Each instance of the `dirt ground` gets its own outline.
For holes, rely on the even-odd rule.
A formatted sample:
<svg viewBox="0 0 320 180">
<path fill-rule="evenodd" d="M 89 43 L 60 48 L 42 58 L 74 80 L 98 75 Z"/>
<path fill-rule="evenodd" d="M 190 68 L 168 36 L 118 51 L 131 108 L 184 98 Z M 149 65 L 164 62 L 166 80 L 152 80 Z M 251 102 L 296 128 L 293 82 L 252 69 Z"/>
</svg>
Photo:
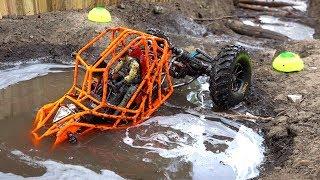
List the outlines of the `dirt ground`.
<svg viewBox="0 0 320 180">
<path fill-rule="evenodd" d="M 207 37 L 209 33 L 231 39 L 245 39 L 249 41 L 259 41 L 267 49 L 259 50 L 251 50 L 253 57 L 253 88 L 245 103 L 249 110 L 256 115 L 275 117 L 272 121 L 259 122 L 265 134 L 266 139 L 267 151 L 265 164 L 262 168 L 261 179 L 320 179 L 320 122 L 320 94 L 319 90 L 320 84 L 319 80 L 320 76 L 320 40 L 281 42 L 243 37 L 235 34 L 225 26 L 225 20 L 220 20 L 199 24 L 191 18 L 214 18 L 234 15 L 236 10 L 231 0 L 202 1 L 178 0 L 173 4 L 158 4 L 148 3 L 143 6 L 126 0 L 121 6 L 108 7 L 113 17 L 113 22 L 109 24 L 98 24 L 87 21 L 86 16 L 86 11 L 79 11 L 57 12 L 25 17 L 11 17 L 0 20 L 0 64 L 2 68 L 10 63 L 34 59 L 45 62 L 72 62 L 71 53 L 82 47 L 86 42 L 108 26 L 125 26 L 143 30 L 149 27 L 158 28 L 169 33 L 175 44 L 185 47 L 191 44 L 195 46 L 199 45 L 212 51 L 214 56 L 222 46 L 231 42 L 225 42 L 209 43 Z M 283 49 L 291 50 L 300 54 L 305 64 L 305 70 L 298 73 L 287 74 L 275 72 L 271 67 L 272 59 L 276 50 Z M 317 10 L 320 6 L 319 0 L 312 0 L 313 5 L 309 14 L 316 19 L 320 20 L 320 15 Z M 290 94 L 302 94 L 302 101 L 298 103 L 291 102 L 288 98 Z M 161 6 L 159 14 L 154 13 L 155 6 Z"/>
<path fill-rule="evenodd" d="M 320 4 L 320 0 L 310 0 L 309 3 L 309 7 L 308 12 L 309 16 L 315 20 L 314 26 L 316 27 L 315 37 L 319 39 L 320 39 L 320 9 L 319 11 Z"/>
<path fill-rule="evenodd" d="M 271 60 L 269 59 L 266 61 L 261 59 L 260 63 L 256 65 L 255 76 L 257 86 L 267 92 L 270 101 L 273 105 L 273 110 L 275 114 L 275 119 L 269 122 L 261 123 L 266 131 L 266 141 L 268 148 L 268 160 L 265 166 L 267 169 L 271 167 L 272 171 L 267 173 L 263 176 L 267 179 L 279 179 L 276 177 L 288 179 L 307 179 L 305 178 L 319 179 L 320 175 L 320 152 L 318 151 L 320 147 L 319 129 L 320 109 L 320 95 L 319 90 L 320 84 L 319 80 L 320 75 L 319 70 L 320 42 L 317 40 L 312 40 L 308 41 L 294 41 L 277 48 L 280 49 L 287 49 L 299 53 L 303 59 L 305 66 L 304 71 L 298 73 L 284 74 L 273 71 L 270 67 Z M 298 94 L 302 95 L 302 101 L 295 103 L 289 100 L 287 95 Z"/>
</svg>

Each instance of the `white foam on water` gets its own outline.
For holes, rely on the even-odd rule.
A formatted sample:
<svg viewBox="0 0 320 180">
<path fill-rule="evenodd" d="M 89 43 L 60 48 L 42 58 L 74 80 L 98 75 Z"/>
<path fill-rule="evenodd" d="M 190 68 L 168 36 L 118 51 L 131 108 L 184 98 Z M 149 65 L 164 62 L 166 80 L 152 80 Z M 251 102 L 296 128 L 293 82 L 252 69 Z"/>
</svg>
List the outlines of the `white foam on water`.
<svg viewBox="0 0 320 180">
<path fill-rule="evenodd" d="M 188 101 L 196 105 L 198 105 L 202 107 L 203 108 L 211 108 L 213 105 L 212 99 L 207 97 L 209 97 L 210 90 L 209 92 L 209 78 L 205 76 L 200 76 L 194 81 L 195 85 L 195 87 L 193 84 L 189 86 L 189 89 L 192 89 L 192 91 L 188 93 L 186 97 Z"/>
<path fill-rule="evenodd" d="M 52 64 L 51 63 L 43 64 L 39 64 L 29 63 L 31 64 L 23 65 L 18 65 L 15 67 L 3 70 L 0 70 L 0 89 L 3 89 L 9 86 L 17 83 L 23 81 L 29 80 L 39 76 L 43 76 L 48 74 L 49 73 L 54 73 L 63 72 L 63 70 L 61 69 L 70 68 L 74 66 L 72 65 Z"/>
<path fill-rule="evenodd" d="M 0 62 L 0 66 L 1 68 L 4 67 L 12 67 L 26 65 L 36 64 L 40 64 L 46 62 L 48 60 L 50 60 L 50 56 L 45 56 L 47 57 L 43 57 L 31 59 L 22 59 L 18 61 L 11 62 L 11 61 Z"/>
<path fill-rule="evenodd" d="M 168 127 L 183 133 L 183 136 L 171 131 L 154 133 L 145 136 L 138 134 L 133 137 L 130 136 L 130 129 L 128 129 L 124 138 L 123 142 L 134 148 L 145 149 L 152 153 L 156 153 L 165 158 L 182 158 L 183 161 L 192 163 L 192 179 L 210 179 L 214 178 L 221 179 L 247 179 L 255 177 L 259 175 L 258 167 L 262 163 L 264 156 L 263 138 L 251 129 L 237 123 L 238 131 L 231 129 L 220 122 L 206 120 L 189 114 L 177 114 L 177 115 L 165 117 L 155 117 L 142 124 L 142 126 L 147 126 L 154 123 L 164 127 Z M 225 144 L 229 147 L 223 152 L 214 152 L 207 150 L 206 143 L 213 145 Z M 226 137 L 234 140 L 223 140 L 214 138 L 214 136 Z"/>
<path fill-rule="evenodd" d="M 277 2 L 285 2 L 289 3 L 294 4 L 293 8 L 294 8 L 301 11 L 306 12 L 307 10 L 307 0 L 274 0 Z"/>
<path fill-rule="evenodd" d="M 33 164 L 35 166 L 45 167 L 46 169 L 46 173 L 41 176 L 37 177 L 31 177 L 25 178 L 21 176 L 10 173 L 6 173 L 0 172 L 0 179 L 32 179 L 44 180 L 71 179 L 107 179 L 119 180 L 124 178 L 111 171 L 107 170 L 101 170 L 101 173 L 97 173 L 93 171 L 82 166 L 61 163 L 50 160 L 43 161 L 32 158 L 17 150 L 13 150 L 15 151 L 11 151 L 12 154 L 20 159 L 20 160 L 25 162 L 29 164 Z"/>
<path fill-rule="evenodd" d="M 21 176 L 20 176 L 10 173 L 6 173 L 0 172 L 0 179 L 11 180 L 16 180 L 25 179 Z"/>
<path fill-rule="evenodd" d="M 237 175 L 237 179 L 246 179 L 256 177 L 259 173 L 257 168 L 263 160 L 264 149 L 262 146 L 263 138 L 256 133 L 251 129 L 244 126 L 241 126 L 238 133 L 232 142 L 228 143 L 229 147 L 225 152 L 228 157 L 225 161 L 225 163 L 230 165 L 235 171 Z"/>
</svg>

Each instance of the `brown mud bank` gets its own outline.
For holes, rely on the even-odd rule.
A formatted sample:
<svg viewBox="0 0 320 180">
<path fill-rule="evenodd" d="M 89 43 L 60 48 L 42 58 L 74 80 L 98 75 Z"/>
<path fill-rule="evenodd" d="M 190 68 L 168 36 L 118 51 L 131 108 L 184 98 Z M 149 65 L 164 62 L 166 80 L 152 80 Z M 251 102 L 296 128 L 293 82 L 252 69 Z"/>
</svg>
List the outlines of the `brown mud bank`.
<svg viewBox="0 0 320 180">
<path fill-rule="evenodd" d="M 318 39 L 320 39 L 320 0 L 309 0 L 309 6 L 308 13 L 311 18 L 315 21 L 314 25 L 315 29 L 316 30 L 315 35 L 314 37 Z"/>
<path fill-rule="evenodd" d="M 278 50 L 283 49 L 294 51 L 300 54 L 305 64 L 305 69 L 301 72 L 288 74 L 276 72 L 271 68 L 271 59 L 263 60 L 255 66 L 254 72 L 255 72 L 256 85 L 267 92 L 268 101 L 272 104 L 275 115 L 273 120 L 269 122 L 261 123 L 266 131 L 266 142 L 268 149 L 265 167 L 271 170 L 262 176 L 267 179 L 318 179 L 320 176 L 320 155 L 319 151 L 320 145 L 319 132 L 320 126 L 319 120 L 320 118 L 320 94 L 319 90 L 320 84 L 319 80 L 320 76 L 320 63 L 319 59 L 320 55 L 320 41 L 316 40 L 310 40 L 308 41 L 295 41 L 289 42 L 277 47 Z M 288 98 L 288 95 L 302 95 L 302 99 L 294 102 Z"/>
<path fill-rule="evenodd" d="M 113 16 L 113 22 L 109 24 L 99 24 L 87 21 L 87 10 L 79 11 L 72 11 L 45 13 L 40 15 L 11 17 L 5 18 L 0 21 L 0 62 L 39 58 L 46 57 L 56 62 L 60 62 L 69 61 L 71 53 L 79 49 L 93 37 L 107 27 L 116 26 L 123 26 L 143 30 L 150 28 L 157 28 L 169 33 L 186 34 L 197 36 L 203 36 L 207 34 L 207 27 L 216 29 L 221 34 L 228 30 L 222 22 L 215 23 L 211 23 L 206 26 L 200 25 L 193 21 L 191 17 L 218 17 L 232 14 L 234 9 L 232 0 L 206 1 L 177 0 L 173 3 L 148 3 L 140 4 L 133 1 L 126 1 L 117 6 L 115 5 L 108 8 Z"/>
<path fill-rule="evenodd" d="M 199 24 L 191 19 L 198 18 L 215 18 L 229 16 L 233 16 L 235 9 L 231 0 L 211 1 L 181 1 L 170 4 L 161 4 L 160 11 L 154 14 L 155 4 L 147 4 L 143 6 L 129 1 L 120 6 L 109 7 L 113 17 L 113 23 L 106 25 L 89 22 L 86 18 L 86 11 L 55 12 L 25 17 L 5 18 L 0 21 L 0 65 L 20 61 L 41 58 L 41 61 L 56 62 L 72 62 L 71 53 L 77 50 L 107 26 L 125 26 L 143 30 L 149 27 L 158 28 L 167 32 L 172 36 L 174 44 L 184 47 L 192 46 L 203 48 L 210 51 L 212 55 L 216 55 L 220 48 L 227 44 L 243 41 L 250 43 L 249 50 L 253 57 L 253 87 L 250 95 L 244 103 L 251 113 L 260 116 L 271 116 L 275 118 L 271 121 L 259 122 L 265 133 L 267 149 L 266 159 L 261 179 L 283 179 L 320 178 L 320 156 L 319 151 L 320 147 L 320 122 L 320 96 L 319 92 L 320 64 L 320 41 L 315 40 L 303 41 L 281 42 L 250 38 L 234 34 L 225 24 L 225 20 L 210 21 Z M 276 51 L 282 49 L 293 50 L 301 55 L 305 63 L 305 70 L 298 73 L 287 74 L 276 72 L 271 67 L 272 59 Z M 293 94 L 303 95 L 301 102 L 291 102 L 287 97 Z M 208 34 L 217 36 L 208 36 Z"/>
</svg>

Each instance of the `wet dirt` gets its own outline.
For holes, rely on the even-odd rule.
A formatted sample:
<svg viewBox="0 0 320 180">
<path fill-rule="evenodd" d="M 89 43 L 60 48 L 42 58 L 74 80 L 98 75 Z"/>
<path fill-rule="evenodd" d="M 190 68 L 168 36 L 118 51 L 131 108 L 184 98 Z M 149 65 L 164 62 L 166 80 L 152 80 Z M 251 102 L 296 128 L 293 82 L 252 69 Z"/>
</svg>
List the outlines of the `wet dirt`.
<svg viewBox="0 0 320 180">
<path fill-rule="evenodd" d="M 309 16 L 315 21 L 314 25 L 315 29 L 315 35 L 314 37 L 318 39 L 320 39 L 320 13 L 319 8 L 320 4 L 320 0 L 309 0 L 309 4 L 308 11 Z"/>
<path fill-rule="evenodd" d="M 76 177 L 90 177 L 98 176 L 102 178 L 113 175 L 113 172 L 124 178 L 135 179 L 174 178 L 183 179 L 187 178 L 200 179 L 211 177 L 216 177 L 220 179 L 251 178 L 259 174 L 258 168 L 263 159 L 264 147 L 262 143 L 263 139 L 258 130 L 257 125 L 253 123 L 248 127 L 244 126 L 241 122 L 235 122 L 217 116 L 212 112 L 204 116 L 193 109 L 198 106 L 187 101 L 185 92 L 194 91 L 198 88 L 191 86 L 178 92 L 153 117 L 140 126 L 121 131 L 95 132 L 85 137 L 81 137 L 76 145 L 65 144 L 53 151 L 50 150 L 51 144 L 50 138 L 37 147 L 33 145 L 30 137 L 31 123 L 37 111 L 42 105 L 54 101 L 71 87 L 73 70 L 63 69 L 47 64 L 43 64 L 54 69 L 55 73 L 51 73 L 12 85 L 0 91 L 0 100 L 1 104 L 0 119 L 3 125 L 0 131 L 0 156 L 3 161 L 0 166 L 0 178 L 11 176 L 16 178 L 20 176 L 27 177 L 53 178 L 61 176 L 64 171 L 70 171 L 65 178 Z M 28 65 L 18 68 L 22 72 L 26 72 L 25 69 L 34 69 Z M 249 159 L 245 155 L 249 153 L 256 154 Z M 54 174 L 50 176 L 53 168 L 57 169 Z M 28 70 L 25 76 L 33 75 Z M 76 164 L 81 166 L 77 167 L 68 164 Z M 105 168 L 112 171 L 105 172 Z M 245 156 L 246 163 L 242 162 Z M 6 71 L 14 73 L 19 73 L 14 71 Z M 41 64 L 36 64 L 39 68 Z"/>
<path fill-rule="evenodd" d="M 275 160 L 269 161 L 270 165 L 277 167 L 273 174 L 279 174 L 279 177 L 290 175 L 305 178 L 318 178 L 320 174 L 319 169 L 319 159 L 320 155 L 318 151 L 320 142 L 319 141 L 319 95 L 318 90 L 320 86 L 318 79 L 320 74 L 319 71 L 319 55 L 320 42 L 315 40 L 308 41 L 295 41 L 278 47 L 279 50 L 284 49 L 299 53 L 305 64 L 305 68 L 303 72 L 285 74 L 273 71 L 267 68 L 263 68 L 263 64 L 256 72 L 258 82 L 260 87 L 264 87 L 265 92 L 270 92 L 271 101 L 273 105 L 276 115 L 274 120 L 265 124 L 269 130 L 267 134 L 270 138 L 268 142 L 270 148 L 271 154 Z M 293 102 L 287 98 L 291 94 L 302 94 L 302 102 Z M 267 80 L 262 77 L 268 77 Z M 273 177 L 271 174 L 269 177 Z"/>
</svg>

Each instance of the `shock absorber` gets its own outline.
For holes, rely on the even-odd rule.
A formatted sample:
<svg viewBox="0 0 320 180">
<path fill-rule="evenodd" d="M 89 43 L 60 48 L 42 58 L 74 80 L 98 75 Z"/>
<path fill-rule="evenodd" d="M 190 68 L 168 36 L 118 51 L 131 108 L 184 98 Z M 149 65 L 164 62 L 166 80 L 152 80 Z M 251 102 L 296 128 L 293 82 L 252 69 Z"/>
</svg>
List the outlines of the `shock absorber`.
<svg viewBox="0 0 320 180">
<path fill-rule="evenodd" d="M 183 78 L 187 75 L 192 76 L 198 76 L 206 74 L 208 67 L 208 65 L 203 62 L 187 51 L 183 51 L 182 49 L 178 48 L 173 48 L 172 50 L 175 55 L 176 53 L 177 57 L 176 59 L 177 63 L 175 64 L 179 64 L 183 66 L 178 68 L 180 68 L 179 70 L 176 66 L 174 69 L 176 71 L 172 73 L 174 73 L 179 72 L 182 78 Z"/>
</svg>

